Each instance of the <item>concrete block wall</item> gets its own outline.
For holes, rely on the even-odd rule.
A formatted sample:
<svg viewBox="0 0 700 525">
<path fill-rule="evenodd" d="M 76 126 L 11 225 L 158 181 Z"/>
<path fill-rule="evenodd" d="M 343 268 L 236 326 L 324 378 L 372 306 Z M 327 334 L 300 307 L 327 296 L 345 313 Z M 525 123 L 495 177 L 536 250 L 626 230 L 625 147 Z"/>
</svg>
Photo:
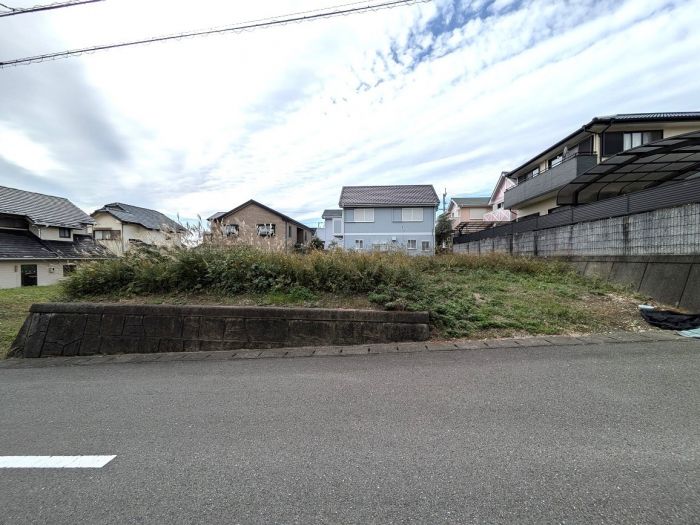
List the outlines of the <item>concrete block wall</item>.
<svg viewBox="0 0 700 525">
<path fill-rule="evenodd" d="M 634 290 L 665 303 L 693 310 L 700 310 L 700 202 L 620 217 L 616 217 L 472 241 L 453 245 L 456 253 L 483 254 L 497 251 L 515 255 L 563 258 L 571 261 L 577 269 L 583 273 L 629 284 Z"/>
<path fill-rule="evenodd" d="M 359 310 L 155 305 L 121 305 L 78 303 L 34 304 L 11 350 L 11 354 L 32 357 L 187 351 L 203 351 L 274 348 L 296 346 L 345 345 L 427 340 L 429 336 L 428 312 L 396 312 Z"/>
</svg>

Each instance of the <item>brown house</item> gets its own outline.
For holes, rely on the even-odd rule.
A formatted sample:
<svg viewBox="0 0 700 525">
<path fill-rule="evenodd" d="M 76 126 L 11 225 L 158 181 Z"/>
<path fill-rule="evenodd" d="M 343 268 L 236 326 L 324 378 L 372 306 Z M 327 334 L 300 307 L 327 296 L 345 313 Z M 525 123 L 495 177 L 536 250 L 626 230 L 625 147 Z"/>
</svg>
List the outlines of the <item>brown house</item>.
<svg viewBox="0 0 700 525">
<path fill-rule="evenodd" d="M 313 232 L 311 228 L 271 208 L 251 199 L 230 211 L 217 213 L 208 218 L 211 232 L 209 239 L 213 242 L 225 244 L 242 243 L 273 250 L 282 251 L 288 251 L 297 246 L 307 245 L 313 237 Z"/>
</svg>

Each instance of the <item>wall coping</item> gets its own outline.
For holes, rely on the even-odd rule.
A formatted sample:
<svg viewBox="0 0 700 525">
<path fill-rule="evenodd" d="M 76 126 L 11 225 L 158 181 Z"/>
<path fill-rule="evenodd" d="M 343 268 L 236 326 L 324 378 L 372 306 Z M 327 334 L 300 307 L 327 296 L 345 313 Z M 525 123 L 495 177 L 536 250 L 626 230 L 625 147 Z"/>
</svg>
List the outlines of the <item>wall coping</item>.
<svg viewBox="0 0 700 525">
<path fill-rule="evenodd" d="M 30 308 L 31 313 L 111 314 L 161 316 L 169 317 L 174 316 L 228 317 L 258 319 L 314 320 L 375 322 L 380 323 L 420 323 L 427 324 L 429 320 L 429 313 L 425 311 L 415 312 L 349 309 L 299 308 L 269 307 L 232 306 L 190 305 L 139 305 L 108 303 L 35 303 Z"/>
</svg>

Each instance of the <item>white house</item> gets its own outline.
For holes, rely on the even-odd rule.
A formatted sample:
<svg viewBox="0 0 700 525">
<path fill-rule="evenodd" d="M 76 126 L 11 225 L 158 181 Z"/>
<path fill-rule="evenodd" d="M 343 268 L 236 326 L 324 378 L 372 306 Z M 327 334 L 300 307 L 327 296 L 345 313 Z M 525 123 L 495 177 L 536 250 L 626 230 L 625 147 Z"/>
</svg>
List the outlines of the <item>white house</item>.
<svg viewBox="0 0 700 525">
<path fill-rule="evenodd" d="M 105 249 L 94 242 L 92 235 L 93 219 L 65 198 L 0 186 L 0 288 L 54 284 L 73 271 L 79 262 L 109 257 Z"/>
<path fill-rule="evenodd" d="M 122 203 L 110 203 L 95 211 L 91 215 L 95 222 L 94 229 L 95 240 L 117 255 L 123 255 L 132 246 L 136 244 L 143 244 L 164 247 L 176 247 L 182 245 L 182 235 L 185 230 L 183 226 L 158 211 Z"/>
</svg>

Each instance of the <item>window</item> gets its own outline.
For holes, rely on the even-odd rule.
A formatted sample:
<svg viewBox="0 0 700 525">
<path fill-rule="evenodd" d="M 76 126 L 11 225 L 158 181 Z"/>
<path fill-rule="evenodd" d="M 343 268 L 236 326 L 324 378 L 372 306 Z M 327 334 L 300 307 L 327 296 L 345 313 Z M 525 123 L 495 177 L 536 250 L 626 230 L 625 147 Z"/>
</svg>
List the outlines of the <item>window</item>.
<svg viewBox="0 0 700 525">
<path fill-rule="evenodd" d="M 649 143 L 662 138 L 662 131 L 652 131 L 648 132 L 639 132 L 623 133 L 623 150 L 629 149 Z"/>
<path fill-rule="evenodd" d="M 497 205 L 497 209 L 502 209 L 503 207 L 503 202 L 499 202 Z"/>
<path fill-rule="evenodd" d="M 71 232 L 69 228 L 59 228 L 59 237 L 62 238 L 71 238 Z"/>
<path fill-rule="evenodd" d="M 75 272 L 76 268 L 76 264 L 66 264 L 64 265 L 63 266 L 63 276 L 67 276 Z"/>
<path fill-rule="evenodd" d="M 355 208 L 354 211 L 354 222 L 374 222 L 374 209 L 370 208 Z"/>
<path fill-rule="evenodd" d="M 333 234 L 336 235 L 340 235 L 342 232 L 342 218 L 334 218 L 333 221 Z"/>
<path fill-rule="evenodd" d="M 415 250 L 417 247 L 417 241 L 415 240 L 408 240 L 407 243 L 407 248 L 410 250 Z"/>
<path fill-rule="evenodd" d="M 430 249 L 430 242 L 428 241 L 422 241 L 421 247 L 422 251 L 429 251 Z"/>
<path fill-rule="evenodd" d="M 228 224 L 224 225 L 224 232 L 225 236 L 235 236 L 239 234 L 239 225 L 237 224 Z"/>
<path fill-rule="evenodd" d="M 559 154 L 553 158 L 548 160 L 548 168 L 551 168 L 550 169 L 559 165 L 563 162 L 563 154 Z"/>
<path fill-rule="evenodd" d="M 519 184 L 523 183 L 527 180 L 528 176 L 527 175 L 524 175 L 517 177 L 517 184 Z"/>
<path fill-rule="evenodd" d="M 530 175 L 531 178 L 537 177 L 540 173 L 540 169 L 539 166 L 534 169 L 533 170 Z"/>
<path fill-rule="evenodd" d="M 423 221 L 423 208 L 402 208 L 401 213 L 402 222 L 419 222 Z"/>
<path fill-rule="evenodd" d="M 602 141 L 602 156 L 607 157 L 616 154 L 628 149 L 646 144 L 663 138 L 663 132 L 660 130 L 653 130 L 651 131 L 629 132 L 607 132 L 603 134 Z"/>
<path fill-rule="evenodd" d="M 275 235 L 275 224 L 269 223 L 271 224 L 257 224 L 257 232 L 258 236 L 265 237 L 270 237 Z"/>
<path fill-rule="evenodd" d="M 292 227 L 290 224 L 288 227 L 288 238 L 290 238 L 291 239 L 293 234 L 292 231 Z"/>
<path fill-rule="evenodd" d="M 95 230 L 94 235 L 96 240 L 119 240 L 121 231 L 117 230 Z"/>
<path fill-rule="evenodd" d="M 363 248 L 363 240 L 361 239 L 356 239 L 355 242 L 355 249 L 358 250 L 362 250 Z"/>
</svg>

